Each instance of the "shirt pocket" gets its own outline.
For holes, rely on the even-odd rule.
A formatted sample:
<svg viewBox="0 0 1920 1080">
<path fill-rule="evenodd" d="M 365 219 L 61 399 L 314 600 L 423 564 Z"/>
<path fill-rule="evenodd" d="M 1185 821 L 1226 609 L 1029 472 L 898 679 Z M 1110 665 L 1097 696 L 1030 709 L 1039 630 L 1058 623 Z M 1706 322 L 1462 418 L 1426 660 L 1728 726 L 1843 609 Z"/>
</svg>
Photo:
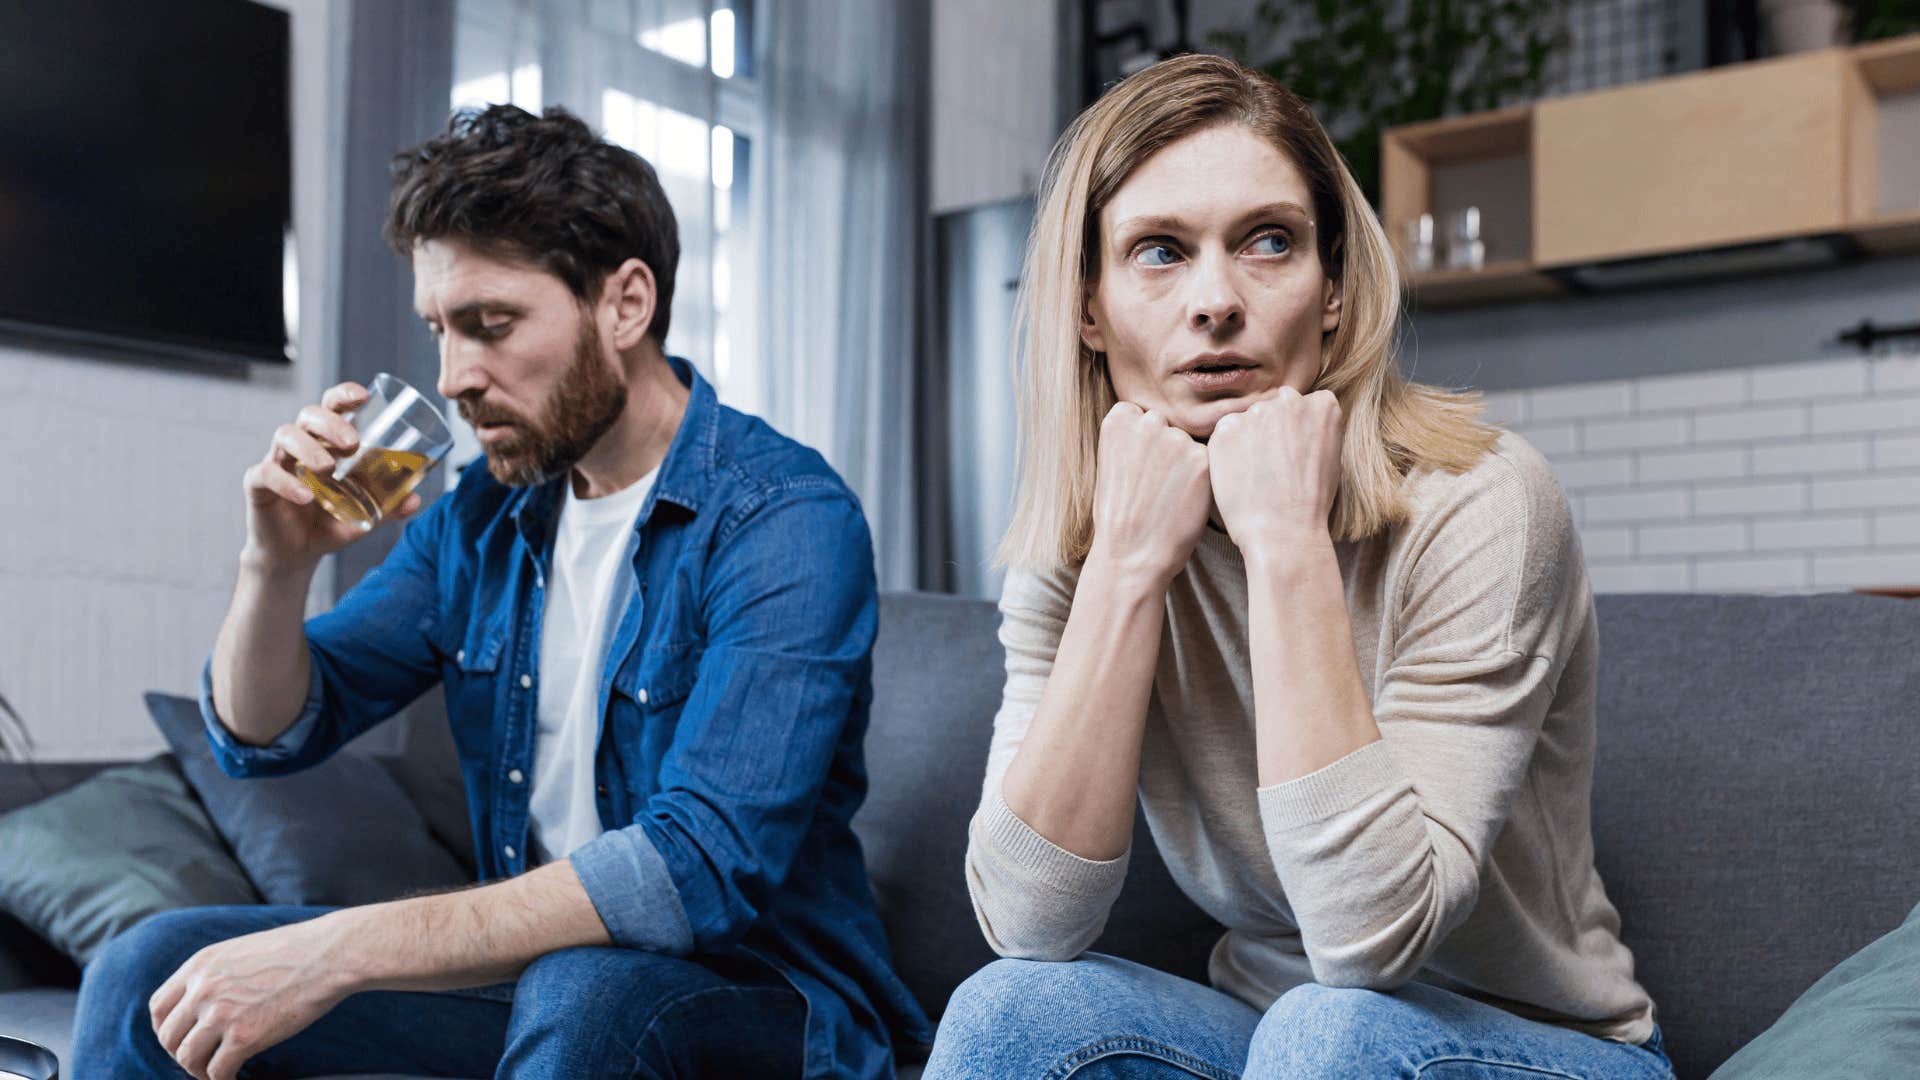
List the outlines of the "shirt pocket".
<svg viewBox="0 0 1920 1080">
<path fill-rule="evenodd" d="M 505 634 L 484 621 L 473 620 L 462 613 L 443 621 L 433 643 L 440 656 L 446 707 L 450 725 L 456 734 L 493 731 L 498 687 L 498 672 L 504 650 Z"/>
<path fill-rule="evenodd" d="M 614 675 L 607 720 L 610 750 L 619 757 L 630 789 L 642 798 L 650 797 L 658 787 L 658 772 L 679 728 L 685 704 L 696 682 L 702 650 L 697 644 L 638 649 Z"/>
</svg>

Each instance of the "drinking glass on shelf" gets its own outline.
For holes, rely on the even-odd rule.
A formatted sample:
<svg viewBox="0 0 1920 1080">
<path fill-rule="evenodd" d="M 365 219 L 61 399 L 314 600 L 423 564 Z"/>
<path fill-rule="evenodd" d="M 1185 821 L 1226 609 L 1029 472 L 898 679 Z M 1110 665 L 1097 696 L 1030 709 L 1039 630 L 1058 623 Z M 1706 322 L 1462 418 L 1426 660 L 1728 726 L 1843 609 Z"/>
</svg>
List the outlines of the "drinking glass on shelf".
<svg viewBox="0 0 1920 1080">
<path fill-rule="evenodd" d="M 368 401 L 346 417 L 359 432 L 359 445 L 355 452 L 337 462 L 330 474 L 316 474 L 299 465 L 296 472 L 316 496 L 316 501 L 338 520 L 368 532 L 395 510 L 453 446 L 452 434 L 439 410 L 412 387 L 390 374 L 380 373 L 370 382 Z"/>
<path fill-rule="evenodd" d="M 1482 231 L 1481 214 L 1478 206 L 1469 206 L 1447 214 L 1447 266 L 1451 269 L 1481 269 L 1486 263 L 1486 250 Z"/>
<path fill-rule="evenodd" d="M 1403 250 L 1410 270 L 1417 272 L 1429 271 L 1435 267 L 1435 228 L 1432 214 L 1423 212 L 1416 218 L 1402 223 Z"/>
</svg>

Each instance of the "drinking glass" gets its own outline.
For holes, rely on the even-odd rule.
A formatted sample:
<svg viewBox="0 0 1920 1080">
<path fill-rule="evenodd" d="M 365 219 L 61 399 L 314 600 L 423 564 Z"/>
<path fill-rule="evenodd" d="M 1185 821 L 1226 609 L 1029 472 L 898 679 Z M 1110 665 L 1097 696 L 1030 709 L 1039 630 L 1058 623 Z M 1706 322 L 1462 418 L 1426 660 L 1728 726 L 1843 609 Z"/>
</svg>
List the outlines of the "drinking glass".
<svg viewBox="0 0 1920 1080">
<path fill-rule="evenodd" d="M 300 465 L 297 474 L 315 494 L 317 500 L 334 518 L 368 532 L 395 510 L 453 446 L 452 434 L 439 410 L 418 391 L 393 375 L 380 373 L 370 382 L 368 402 L 346 416 L 359 432 L 359 446 L 353 454 L 336 462 L 331 474 L 316 474 Z"/>
</svg>

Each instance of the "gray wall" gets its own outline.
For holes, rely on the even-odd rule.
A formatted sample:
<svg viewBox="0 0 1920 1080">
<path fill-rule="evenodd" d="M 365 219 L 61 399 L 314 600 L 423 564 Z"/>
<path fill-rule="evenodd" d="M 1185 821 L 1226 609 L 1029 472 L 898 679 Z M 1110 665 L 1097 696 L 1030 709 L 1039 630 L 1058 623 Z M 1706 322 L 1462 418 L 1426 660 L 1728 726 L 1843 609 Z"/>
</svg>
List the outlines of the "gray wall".
<svg viewBox="0 0 1920 1080">
<path fill-rule="evenodd" d="M 146 356 L 0 340 L 0 484 L 10 511 L 0 533 L 0 688 L 19 710 L 43 759 L 114 759 L 155 751 L 162 745 L 139 699 L 145 689 L 196 693 L 198 673 L 227 603 L 245 522 L 239 483 L 244 469 L 264 453 L 274 427 L 290 418 L 329 382 L 335 355 L 340 184 L 348 5 L 321 0 L 266 0 L 292 13 L 294 207 L 301 280 L 300 359 L 290 365 L 217 366 L 158 361 Z M 317 608 L 328 599 L 329 580 L 322 576 L 311 597 Z"/>
<path fill-rule="evenodd" d="M 1451 386 L 1507 390 L 1672 373 L 1796 363 L 1824 355 L 1859 355 L 1851 346 L 1827 346 L 1838 331 L 1868 318 L 1880 324 L 1920 322 L 1920 257 L 1866 259 L 1833 267 L 1708 284 L 1696 284 L 1629 293 L 1576 296 L 1490 307 L 1414 312 L 1403 346 L 1402 361 L 1418 380 Z"/>
</svg>

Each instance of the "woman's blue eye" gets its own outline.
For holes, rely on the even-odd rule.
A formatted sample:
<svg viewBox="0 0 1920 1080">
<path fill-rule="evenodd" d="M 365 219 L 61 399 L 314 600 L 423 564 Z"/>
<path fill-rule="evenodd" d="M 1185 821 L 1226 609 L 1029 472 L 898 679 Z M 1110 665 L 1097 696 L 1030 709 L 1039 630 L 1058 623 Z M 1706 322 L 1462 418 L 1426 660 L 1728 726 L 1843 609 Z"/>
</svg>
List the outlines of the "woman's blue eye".
<svg viewBox="0 0 1920 1080">
<path fill-rule="evenodd" d="M 1136 255 L 1136 260 L 1146 265 L 1153 266 L 1162 266 L 1169 265 L 1174 261 L 1176 253 L 1166 244 L 1152 244 L 1140 248 Z"/>
<path fill-rule="evenodd" d="M 1286 234 L 1278 232 L 1271 232 L 1258 237 L 1253 243 L 1260 254 L 1278 255 L 1285 254 L 1291 250 L 1291 243 Z M 1276 245 L 1271 248 L 1259 248 L 1265 244 Z"/>
</svg>

